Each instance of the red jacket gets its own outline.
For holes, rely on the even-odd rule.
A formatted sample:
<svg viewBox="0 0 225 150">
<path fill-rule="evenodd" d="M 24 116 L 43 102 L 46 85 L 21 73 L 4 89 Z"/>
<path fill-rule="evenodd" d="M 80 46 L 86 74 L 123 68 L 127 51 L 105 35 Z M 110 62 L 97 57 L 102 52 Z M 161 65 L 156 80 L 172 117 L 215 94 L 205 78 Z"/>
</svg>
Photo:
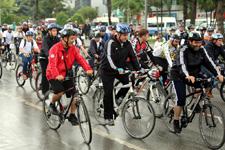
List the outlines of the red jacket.
<svg viewBox="0 0 225 150">
<path fill-rule="evenodd" d="M 46 76 L 48 80 L 55 79 L 59 75 L 66 76 L 66 69 L 64 61 L 64 58 L 66 58 L 65 60 L 68 70 L 72 69 L 72 67 L 75 61 L 82 66 L 82 67 L 85 71 L 89 70 L 93 70 L 91 68 L 83 57 L 80 55 L 79 50 L 78 48 L 74 46 L 70 46 L 68 50 L 68 52 L 66 52 L 61 41 L 52 46 L 52 47 L 49 52 L 49 57 L 48 59 L 49 61 L 46 72 Z"/>
</svg>

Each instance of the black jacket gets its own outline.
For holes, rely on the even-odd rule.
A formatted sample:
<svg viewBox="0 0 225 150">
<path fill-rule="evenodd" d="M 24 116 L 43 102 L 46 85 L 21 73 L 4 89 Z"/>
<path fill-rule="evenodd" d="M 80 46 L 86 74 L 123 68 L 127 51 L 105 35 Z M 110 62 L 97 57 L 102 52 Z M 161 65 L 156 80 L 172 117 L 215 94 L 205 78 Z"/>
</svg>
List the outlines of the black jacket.
<svg viewBox="0 0 225 150">
<path fill-rule="evenodd" d="M 132 65 L 135 70 L 139 70 L 140 69 L 140 65 L 138 61 L 135 53 L 130 42 L 128 41 L 124 42 L 126 43 L 120 43 L 115 37 L 107 41 L 106 45 L 105 43 L 104 52 L 101 61 L 101 70 L 105 73 L 112 74 L 116 74 L 118 73 L 117 69 L 120 68 L 126 69 L 127 68 L 127 64 L 126 62 L 129 57 L 131 61 L 130 61 Z"/>
<path fill-rule="evenodd" d="M 44 36 L 42 41 L 44 42 L 42 42 L 41 55 L 44 57 L 48 57 L 50 48 L 55 44 L 59 42 L 60 40 L 60 38 L 56 36 L 57 37 L 53 37 L 48 34 L 45 36 Z"/>
<path fill-rule="evenodd" d="M 214 62 L 214 64 L 220 55 L 221 55 L 225 61 L 225 52 L 223 48 L 224 47 L 219 47 L 214 44 L 211 42 L 209 42 L 205 47 L 205 48 L 207 51 L 209 55 L 212 59 Z"/>
<path fill-rule="evenodd" d="M 199 74 L 201 70 L 201 66 L 204 66 L 211 72 L 216 76 L 221 73 L 217 72 L 216 67 L 214 63 L 210 57 L 208 56 L 207 52 L 204 48 L 200 48 L 200 50 L 199 51 L 195 51 L 189 46 L 191 45 L 185 45 L 178 50 L 177 56 L 173 66 L 171 69 L 171 78 L 174 80 L 180 79 L 182 80 L 188 75 L 197 77 Z"/>
<path fill-rule="evenodd" d="M 88 52 L 91 57 L 92 55 L 92 57 L 96 54 L 100 56 L 102 55 L 104 47 L 104 43 L 102 40 L 99 44 L 99 47 L 98 47 L 96 42 L 93 38 L 90 42 L 90 46 Z"/>
</svg>

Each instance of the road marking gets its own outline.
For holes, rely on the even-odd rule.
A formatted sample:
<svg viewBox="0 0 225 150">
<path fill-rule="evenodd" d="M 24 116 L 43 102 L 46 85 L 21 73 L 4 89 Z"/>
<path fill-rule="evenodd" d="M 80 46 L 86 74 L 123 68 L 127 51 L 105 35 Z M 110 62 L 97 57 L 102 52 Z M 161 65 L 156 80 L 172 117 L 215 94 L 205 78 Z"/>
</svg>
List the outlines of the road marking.
<svg viewBox="0 0 225 150">
<path fill-rule="evenodd" d="M 128 147 L 129 148 L 137 150 L 146 150 L 146 149 L 139 147 L 133 144 L 119 138 L 115 136 L 111 135 L 108 134 L 108 133 L 96 128 L 92 128 L 93 130 L 92 129 L 93 133 L 94 133 L 98 135 L 111 140 L 119 143 L 122 145 L 124 145 Z M 40 111 L 43 111 L 43 108 L 42 107 L 35 104 L 36 103 L 29 102 L 25 100 L 20 99 L 19 101 L 22 102 L 26 103 L 24 104 L 26 105 L 36 109 Z"/>
</svg>

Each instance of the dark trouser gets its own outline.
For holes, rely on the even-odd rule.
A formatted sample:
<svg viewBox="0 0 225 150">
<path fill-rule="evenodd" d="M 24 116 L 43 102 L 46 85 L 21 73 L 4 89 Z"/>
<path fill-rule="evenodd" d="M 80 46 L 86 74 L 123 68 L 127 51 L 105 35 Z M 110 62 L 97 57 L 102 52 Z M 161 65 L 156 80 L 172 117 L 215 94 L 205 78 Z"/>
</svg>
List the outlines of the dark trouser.
<svg viewBox="0 0 225 150">
<path fill-rule="evenodd" d="M 42 79 L 41 83 L 42 87 L 42 93 L 45 94 L 49 89 L 49 82 L 46 77 L 46 71 L 48 63 L 48 59 L 46 58 L 47 59 L 40 60 L 41 67 L 42 71 Z"/>
<path fill-rule="evenodd" d="M 129 80 L 128 75 L 111 75 L 105 74 L 104 72 L 102 73 L 101 74 L 103 84 L 104 92 L 104 100 L 103 98 L 104 106 L 104 118 L 107 119 L 113 119 L 113 116 L 115 113 L 113 101 L 113 96 L 114 80 L 117 79 L 123 84 L 128 84 L 129 82 Z M 128 92 L 129 88 L 123 88 L 117 93 L 116 98 L 123 97 L 121 98 L 125 97 L 127 92 Z"/>
</svg>

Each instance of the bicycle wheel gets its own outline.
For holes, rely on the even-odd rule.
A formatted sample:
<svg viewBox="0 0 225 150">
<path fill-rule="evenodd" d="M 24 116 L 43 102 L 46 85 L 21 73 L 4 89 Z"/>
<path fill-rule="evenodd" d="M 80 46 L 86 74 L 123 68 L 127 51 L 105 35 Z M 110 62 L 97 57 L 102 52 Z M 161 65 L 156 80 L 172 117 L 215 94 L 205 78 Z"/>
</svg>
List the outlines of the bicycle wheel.
<svg viewBox="0 0 225 150">
<path fill-rule="evenodd" d="M 16 80 L 18 85 L 22 87 L 25 83 L 26 82 L 23 78 L 23 65 L 21 64 L 19 64 L 16 70 Z"/>
<path fill-rule="evenodd" d="M 44 98 L 44 96 L 42 92 L 42 84 L 41 86 L 42 78 L 42 72 L 39 72 L 37 75 L 36 79 L 35 80 L 35 86 L 37 97 L 42 101 Z"/>
<path fill-rule="evenodd" d="M 169 130 L 170 132 L 174 132 L 173 123 L 174 111 L 174 107 L 176 103 L 175 95 L 173 94 L 169 94 L 171 95 L 168 95 L 163 105 L 163 120 L 166 126 Z"/>
<path fill-rule="evenodd" d="M 162 117 L 163 115 L 163 105 L 165 101 L 165 98 L 166 90 L 165 93 L 161 90 L 163 90 L 163 86 L 162 88 L 160 84 L 159 86 L 160 83 L 152 83 L 154 84 L 150 85 L 150 87 L 147 93 L 147 100 L 150 101 L 150 102 L 152 105 L 155 111 L 156 118 L 157 117 Z"/>
<path fill-rule="evenodd" d="M 203 108 L 199 116 L 199 127 L 202 139 L 209 148 L 213 149 L 217 149 L 221 148 L 224 144 L 225 140 L 225 121 L 224 116 L 220 108 L 212 104 L 207 104 L 203 105 Z"/>
<path fill-rule="evenodd" d="M 38 73 L 38 70 L 33 70 L 35 71 L 30 71 L 32 72 L 30 76 L 30 83 L 31 87 L 35 92 L 36 90 L 36 85 L 35 84 Z"/>
<path fill-rule="evenodd" d="M 225 102 L 225 82 L 223 82 L 220 87 L 220 95 L 223 101 Z"/>
<path fill-rule="evenodd" d="M 10 52 L 9 59 L 9 65 L 11 70 L 15 70 L 17 65 L 17 60 L 16 55 L 12 52 Z"/>
<path fill-rule="evenodd" d="M 104 91 L 102 87 L 98 87 L 100 88 L 97 88 L 94 94 L 93 99 L 93 109 L 95 118 L 98 122 L 99 124 L 103 124 L 104 120 L 104 105 L 103 103 Z"/>
<path fill-rule="evenodd" d="M 1 61 L 0 63 L 0 79 L 2 76 L 3 71 Z"/>
<path fill-rule="evenodd" d="M 127 133 L 132 137 L 137 139 L 141 139 L 145 138 L 151 134 L 155 126 L 155 122 L 156 120 L 154 110 L 152 106 L 146 99 L 139 97 L 135 97 L 131 99 L 130 99 L 125 103 L 123 108 L 122 111 L 122 119 L 123 125 Z"/>
<path fill-rule="evenodd" d="M 85 104 L 82 98 L 83 97 L 79 97 L 79 100 L 77 102 L 77 113 L 79 124 L 80 130 L 86 144 L 90 144 L 92 140 L 92 131 L 91 124 L 88 112 Z"/>
<path fill-rule="evenodd" d="M 7 53 L 6 50 L 3 54 L 2 59 L 2 65 L 5 69 L 6 68 L 8 60 L 7 57 Z"/>
<path fill-rule="evenodd" d="M 51 113 L 49 109 L 49 105 L 52 99 L 53 93 L 54 95 L 53 91 L 49 90 L 51 91 L 48 91 L 45 95 L 43 102 L 43 111 L 47 124 L 49 127 L 50 128 L 54 130 L 57 130 L 61 125 L 61 120 L 59 115 L 55 115 Z M 57 109 L 58 107 L 57 105 L 60 103 L 56 102 Z"/>
<path fill-rule="evenodd" d="M 81 92 L 83 95 L 87 94 L 90 88 L 90 83 L 91 85 L 90 81 L 90 77 L 86 75 L 87 74 L 83 71 L 82 70 L 78 76 L 78 87 Z"/>
</svg>

